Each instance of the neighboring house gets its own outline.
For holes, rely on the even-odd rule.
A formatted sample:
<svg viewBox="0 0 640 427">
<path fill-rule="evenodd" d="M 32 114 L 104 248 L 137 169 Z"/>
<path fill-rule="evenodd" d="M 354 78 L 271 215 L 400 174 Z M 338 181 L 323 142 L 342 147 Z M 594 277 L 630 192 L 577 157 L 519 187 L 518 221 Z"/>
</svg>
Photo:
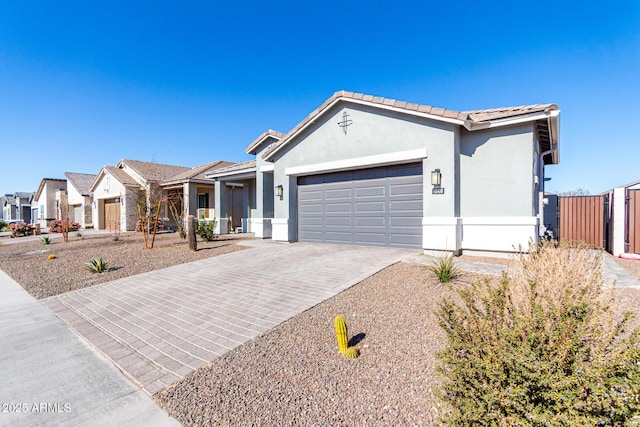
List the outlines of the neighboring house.
<svg viewBox="0 0 640 427">
<path fill-rule="evenodd" d="M 65 172 L 64 174 L 67 179 L 67 202 L 69 205 L 69 220 L 77 222 L 84 228 L 93 227 L 92 204 L 92 200 L 90 188 L 97 176 L 92 174 Z"/>
<path fill-rule="evenodd" d="M 156 198 L 160 197 L 166 201 L 168 196 L 173 195 L 181 200 L 187 214 L 198 215 L 204 218 L 213 217 L 213 210 L 215 206 L 214 191 L 214 181 L 206 178 L 205 173 L 231 164 L 220 160 L 193 168 L 124 159 L 115 166 L 104 166 L 90 187 L 93 194 L 93 213 L 94 227 L 102 229 L 120 228 L 122 230 L 134 230 L 138 214 L 137 209 L 139 198 L 151 194 Z M 167 218 L 173 218 L 165 202 L 159 216 Z"/>
<path fill-rule="evenodd" d="M 15 199 L 12 194 L 6 194 L 0 198 L 2 204 L 3 220 L 7 222 L 13 220 L 17 220 L 18 218 Z"/>
<path fill-rule="evenodd" d="M 274 166 L 270 163 L 264 161 L 259 154 L 281 139 L 285 134 L 272 130 L 267 130 L 257 138 L 247 147 L 246 152 L 250 154 L 257 155 L 256 160 L 232 165 L 226 168 L 217 170 L 207 175 L 208 178 L 215 179 L 219 185 L 216 186 L 216 205 L 221 207 L 216 211 L 217 229 L 222 233 L 241 229 L 244 232 L 254 232 L 256 237 L 271 238 L 271 219 L 273 215 L 274 197 L 273 174 L 264 173 L 260 174 L 256 170 L 265 170 Z M 255 192 L 258 186 L 264 190 L 260 192 Z"/>
<path fill-rule="evenodd" d="M 34 218 L 34 223 L 39 223 L 41 227 L 48 227 L 51 221 L 60 218 L 60 213 L 59 208 L 67 189 L 67 179 L 43 178 L 34 197 L 34 212 L 38 214 Z"/>
<path fill-rule="evenodd" d="M 13 221 L 18 221 L 31 223 L 31 206 L 35 193 L 29 192 L 14 192 L 16 193 L 3 195 L 0 199 L 2 203 L 2 217 L 4 222 Z"/>
<path fill-rule="evenodd" d="M 268 130 L 245 150 L 256 155 L 256 161 L 206 175 L 224 185 L 216 185 L 216 214 L 223 232 L 233 209 L 228 194 L 237 182 L 247 189 L 243 214 L 257 235 L 287 242 L 302 241 L 419 248 L 427 252 L 438 251 L 506 253 L 539 240 L 544 190 L 544 165 L 559 163 L 559 110 L 555 103 L 462 112 L 342 91 L 333 95 L 285 136 Z"/>
<path fill-rule="evenodd" d="M 184 216 L 193 215 L 197 218 L 205 220 L 214 219 L 215 215 L 215 196 L 214 180 L 205 177 L 208 173 L 234 164 L 233 163 L 219 160 L 192 168 L 169 178 L 159 184 L 166 193 L 168 200 L 172 203 L 176 203 L 176 208 L 178 212 L 183 212 Z M 171 218 L 171 214 L 166 216 Z"/>
<path fill-rule="evenodd" d="M 15 200 L 16 206 L 16 210 L 18 217 L 17 219 L 27 223 L 31 223 L 31 204 L 34 198 L 35 193 L 31 192 L 17 192 L 13 195 Z"/>
<path fill-rule="evenodd" d="M 257 216 L 256 205 L 256 160 L 234 164 L 224 168 L 218 169 L 205 176 L 216 180 L 215 191 L 216 219 L 216 232 L 222 233 L 237 232 L 254 232 L 248 219 Z"/>
</svg>

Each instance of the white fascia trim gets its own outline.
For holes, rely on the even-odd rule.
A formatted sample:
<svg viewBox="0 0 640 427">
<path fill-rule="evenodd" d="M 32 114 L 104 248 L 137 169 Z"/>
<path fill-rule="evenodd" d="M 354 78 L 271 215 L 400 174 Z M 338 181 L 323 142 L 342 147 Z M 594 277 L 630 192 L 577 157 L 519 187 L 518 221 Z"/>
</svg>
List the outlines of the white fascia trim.
<svg viewBox="0 0 640 427">
<path fill-rule="evenodd" d="M 421 160 L 427 157 L 427 148 L 392 153 L 354 158 L 330 162 L 285 168 L 285 175 L 290 176 L 307 175 L 322 172 L 331 172 L 369 167 L 403 163 Z"/>
<path fill-rule="evenodd" d="M 549 112 L 538 112 L 509 118 L 499 119 L 481 123 L 476 123 L 467 119 L 464 123 L 464 127 L 468 130 L 471 131 L 494 128 L 529 122 L 531 122 L 556 116 L 559 110 L 553 110 Z"/>
<path fill-rule="evenodd" d="M 461 217 L 463 226 L 466 225 L 498 225 L 511 226 L 524 225 L 529 226 L 538 224 L 539 219 L 536 215 L 532 217 Z"/>
<path fill-rule="evenodd" d="M 238 175 L 254 173 L 254 175 L 256 171 L 256 167 L 252 167 L 254 168 L 249 168 L 241 169 L 234 171 L 227 172 L 217 173 L 206 174 L 205 177 L 208 178 L 234 177 Z"/>
<path fill-rule="evenodd" d="M 293 134 L 287 137 L 287 142 L 295 138 L 296 136 L 315 123 L 317 119 L 321 117 L 339 102 L 358 104 L 395 112 L 422 117 L 433 120 L 459 125 L 463 125 L 466 123 L 462 120 L 439 116 L 412 110 L 405 109 L 382 104 L 374 103 L 362 100 L 358 100 L 350 98 L 338 98 L 333 101 L 320 113 Z M 273 159 L 280 150 L 288 144 L 286 143 L 277 148 L 264 159 L 266 160 Z"/>
<path fill-rule="evenodd" d="M 270 165 L 261 166 L 260 168 L 260 172 L 262 173 L 267 172 L 273 172 L 274 170 L 275 165 L 274 164 L 270 164 Z"/>
</svg>

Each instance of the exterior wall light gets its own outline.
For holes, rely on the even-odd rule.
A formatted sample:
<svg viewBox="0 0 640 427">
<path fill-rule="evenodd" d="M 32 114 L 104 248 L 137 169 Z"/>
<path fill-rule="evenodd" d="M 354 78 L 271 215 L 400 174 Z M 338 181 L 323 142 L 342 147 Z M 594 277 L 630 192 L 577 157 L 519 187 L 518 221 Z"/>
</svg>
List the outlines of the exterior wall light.
<svg viewBox="0 0 640 427">
<path fill-rule="evenodd" d="M 436 169 L 431 172 L 431 184 L 435 187 L 440 187 L 441 185 L 441 176 L 440 169 Z"/>
<path fill-rule="evenodd" d="M 283 186 L 281 185 L 279 185 L 275 187 L 276 196 L 279 197 L 280 200 L 283 200 L 283 196 L 284 192 L 283 191 Z"/>
</svg>

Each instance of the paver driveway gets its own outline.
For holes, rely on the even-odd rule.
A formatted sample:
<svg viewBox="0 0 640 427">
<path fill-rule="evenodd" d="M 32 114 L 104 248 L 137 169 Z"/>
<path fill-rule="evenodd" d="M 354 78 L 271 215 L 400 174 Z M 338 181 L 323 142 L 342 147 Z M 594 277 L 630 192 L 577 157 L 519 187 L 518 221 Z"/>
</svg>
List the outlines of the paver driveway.
<svg viewBox="0 0 640 427">
<path fill-rule="evenodd" d="M 266 241 L 248 241 L 249 249 L 118 280 L 46 299 L 42 302 L 114 362 L 121 370 L 152 395 L 199 367 L 270 329 L 280 323 L 357 283 L 386 267 L 416 252 L 399 249 L 297 243 L 293 244 L 279 244 Z"/>
</svg>

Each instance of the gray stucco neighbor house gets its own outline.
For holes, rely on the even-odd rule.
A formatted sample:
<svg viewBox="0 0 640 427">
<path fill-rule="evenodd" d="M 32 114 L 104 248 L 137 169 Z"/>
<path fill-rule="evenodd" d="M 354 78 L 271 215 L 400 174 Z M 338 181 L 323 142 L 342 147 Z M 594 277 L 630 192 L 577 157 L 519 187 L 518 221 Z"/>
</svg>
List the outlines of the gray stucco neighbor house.
<svg viewBox="0 0 640 427">
<path fill-rule="evenodd" d="M 245 151 L 256 156 L 255 162 L 207 176 L 225 185 L 216 185 L 216 216 L 224 232 L 231 183 L 246 189 L 243 222 L 256 236 L 286 242 L 305 241 L 417 248 L 427 251 L 510 252 L 539 239 L 544 189 L 544 165 L 559 163 L 559 109 L 554 103 L 460 112 L 340 90 L 328 99 L 286 135 L 269 129 L 249 145 Z"/>
</svg>

